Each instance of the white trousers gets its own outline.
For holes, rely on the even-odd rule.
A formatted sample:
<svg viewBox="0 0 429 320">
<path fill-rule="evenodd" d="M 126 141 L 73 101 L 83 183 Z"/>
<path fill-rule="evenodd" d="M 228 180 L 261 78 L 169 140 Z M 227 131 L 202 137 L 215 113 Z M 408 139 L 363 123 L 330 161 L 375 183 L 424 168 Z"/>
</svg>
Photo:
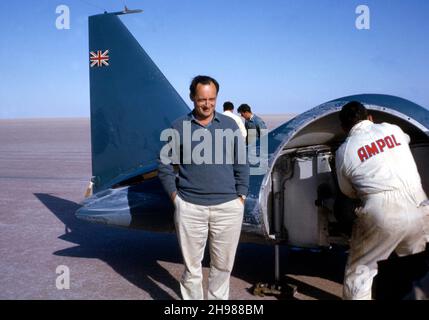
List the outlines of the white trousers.
<svg viewBox="0 0 429 320">
<path fill-rule="evenodd" d="M 207 206 L 196 205 L 185 201 L 177 195 L 175 199 L 175 221 L 176 231 L 184 262 L 185 270 L 180 281 L 181 294 L 184 300 L 203 300 L 202 271 L 202 262 L 207 239 L 209 240 L 210 263 L 210 268 L 208 282 L 208 299 L 216 299 L 227 300 L 229 297 L 229 288 L 230 276 L 233 266 L 237 247 L 240 235 L 243 217 L 244 207 L 239 198 L 219 205 Z"/>
<path fill-rule="evenodd" d="M 394 250 L 400 256 L 417 253 L 425 250 L 426 243 L 429 239 L 429 207 L 418 206 L 427 197 L 422 190 L 416 192 L 390 191 L 367 196 L 364 200 L 364 205 L 357 213 L 357 218 L 353 227 L 348 260 L 346 265 L 343 292 L 343 299 L 354 300 L 370 300 L 373 279 L 377 272 L 377 261 L 387 259 Z"/>
</svg>

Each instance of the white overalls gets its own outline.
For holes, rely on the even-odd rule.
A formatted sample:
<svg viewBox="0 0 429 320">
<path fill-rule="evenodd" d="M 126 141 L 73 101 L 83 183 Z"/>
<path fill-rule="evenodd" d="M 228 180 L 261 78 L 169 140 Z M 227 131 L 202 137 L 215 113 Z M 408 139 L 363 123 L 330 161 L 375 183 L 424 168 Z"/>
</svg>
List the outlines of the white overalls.
<svg viewBox="0 0 429 320">
<path fill-rule="evenodd" d="M 427 197 L 423 189 L 417 167 L 409 147 L 410 138 L 398 126 L 386 123 L 375 124 L 368 120 L 364 120 L 355 125 L 350 131 L 346 141 L 341 145 L 336 154 L 336 163 L 338 180 L 341 191 L 349 197 L 362 199 L 363 203 L 362 207 L 357 210 L 357 218 L 353 227 L 350 250 L 345 272 L 343 295 L 343 299 L 371 299 L 371 289 L 373 278 L 377 272 L 377 261 L 387 259 L 394 250 L 400 256 L 424 251 L 426 243 L 429 239 L 428 208 L 420 205 Z"/>
</svg>

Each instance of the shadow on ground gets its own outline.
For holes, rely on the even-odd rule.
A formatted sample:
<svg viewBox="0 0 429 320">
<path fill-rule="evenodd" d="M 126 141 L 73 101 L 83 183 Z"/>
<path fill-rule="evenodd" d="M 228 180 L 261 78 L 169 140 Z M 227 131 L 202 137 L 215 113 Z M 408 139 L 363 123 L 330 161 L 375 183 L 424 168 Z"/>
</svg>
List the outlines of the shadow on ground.
<svg viewBox="0 0 429 320">
<path fill-rule="evenodd" d="M 172 290 L 180 296 L 180 290 L 176 279 L 164 268 L 158 262 L 159 260 L 181 263 L 180 253 L 177 248 L 177 242 L 174 234 L 161 234 L 142 232 L 138 230 L 124 229 L 89 223 L 77 219 L 74 214 L 80 206 L 74 202 L 46 194 L 34 194 L 65 226 L 65 233 L 59 238 L 77 245 L 54 253 L 55 255 L 82 258 L 94 258 L 104 261 L 123 277 L 136 286 L 145 290 L 154 299 L 162 299 L 166 300 L 173 299 L 171 295 L 160 287 L 155 281 L 161 283 Z"/>
<path fill-rule="evenodd" d="M 294 278 L 285 275 L 295 275 L 316 277 L 326 279 L 339 284 L 343 283 L 344 268 L 347 257 L 345 251 L 340 249 L 324 250 L 314 250 L 292 249 L 285 246 L 280 246 L 280 274 L 283 275 L 280 280 L 280 286 L 285 287 L 287 283 L 296 286 L 300 293 L 318 300 L 339 300 L 339 297 L 326 291 Z M 271 284 L 275 284 L 274 269 L 274 247 L 266 245 L 241 244 L 237 253 L 236 262 L 234 269 L 234 275 L 239 278 L 245 279 L 251 283 L 261 282 Z M 279 299 L 289 299 L 294 300 L 294 297 L 287 295 L 281 295 Z"/>
<path fill-rule="evenodd" d="M 171 289 L 180 297 L 180 291 L 178 281 L 163 267 L 157 261 L 163 261 L 181 264 L 181 256 L 175 234 L 144 232 L 138 230 L 115 228 L 107 226 L 88 223 L 77 219 L 73 213 L 81 206 L 74 202 L 44 193 L 34 194 L 65 226 L 65 232 L 59 238 L 77 245 L 54 253 L 55 255 L 82 258 L 96 258 L 105 262 L 131 283 L 147 292 L 155 300 L 169 300 L 175 298 L 156 283 L 158 282 Z M 333 251 L 318 252 L 305 250 L 291 250 L 282 246 L 280 250 L 281 264 L 281 274 L 307 275 L 331 280 L 338 283 L 342 283 L 345 260 L 344 253 Z M 258 282 L 274 282 L 274 250 L 272 246 L 254 244 L 240 243 L 237 252 L 233 276 L 252 284 Z M 298 287 L 298 291 L 313 298 L 324 300 L 339 299 L 335 295 L 287 276 L 283 280 Z M 209 266 L 207 251 L 203 263 L 205 267 Z"/>
</svg>

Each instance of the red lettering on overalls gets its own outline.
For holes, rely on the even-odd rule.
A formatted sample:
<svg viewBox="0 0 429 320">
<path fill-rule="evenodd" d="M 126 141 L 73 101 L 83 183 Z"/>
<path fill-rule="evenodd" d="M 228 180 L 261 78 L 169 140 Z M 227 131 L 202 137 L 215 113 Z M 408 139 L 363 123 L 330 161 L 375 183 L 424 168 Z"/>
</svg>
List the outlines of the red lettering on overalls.
<svg viewBox="0 0 429 320">
<path fill-rule="evenodd" d="M 379 151 L 374 141 L 371 145 L 366 145 L 365 148 L 368 155 L 370 157 L 379 153 Z"/>
<path fill-rule="evenodd" d="M 395 146 L 390 136 L 388 136 L 384 138 L 384 140 L 386 144 L 389 149 L 394 147 Z"/>
<path fill-rule="evenodd" d="M 357 153 L 361 162 L 364 162 L 367 158 L 368 160 L 368 156 L 366 152 L 364 147 L 360 147 L 362 148 L 358 149 Z"/>
<path fill-rule="evenodd" d="M 401 144 L 402 143 L 398 143 L 396 140 L 395 136 L 392 134 L 391 136 L 396 146 L 400 146 Z"/>
<path fill-rule="evenodd" d="M 380 139 L 376 141 L 377 145 L 378 145 L 379 149 L 380 152 L 384 152 L 384 150 L 382 149 L 384 149 L 386 145 L 383 139 Z"/>
</svg>

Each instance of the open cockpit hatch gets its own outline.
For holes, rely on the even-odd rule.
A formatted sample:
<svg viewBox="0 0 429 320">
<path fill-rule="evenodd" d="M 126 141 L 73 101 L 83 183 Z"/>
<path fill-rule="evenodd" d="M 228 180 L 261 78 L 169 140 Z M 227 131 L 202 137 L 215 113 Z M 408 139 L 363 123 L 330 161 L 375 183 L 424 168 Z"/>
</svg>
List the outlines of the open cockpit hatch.
<svg viewBox="0 0 429 320">
<path fill-rule="evenodd" d="M 289 245 L 309 248 L 329 246 L 333 244 L 347 244 L 354 215 L 354 210 L 356 203 L 342 195 L 338 187 L 335 171 L 335 153 L 340 144 L 344 141 L 345 136 L 340 127 L 338 117 L 339 108 L 320 116 L 309 117 L 308 121 L 289 135 L 287 141 L 277 153 L 272 163 L 270 174 L 266 178 L 263 199 L 267 202 L 266 211 L 266 227 L 271 238 L 280 241 L 286 241 Z M 367 105 L 376 123 L 387 122 L 399 125 L 411 138 L 410 145 L 421 176 L 425 191 L 429 193 L 429 140 L 427 128 L 409 117 L 394 110 L 375 106 Z"/>
</svg>

